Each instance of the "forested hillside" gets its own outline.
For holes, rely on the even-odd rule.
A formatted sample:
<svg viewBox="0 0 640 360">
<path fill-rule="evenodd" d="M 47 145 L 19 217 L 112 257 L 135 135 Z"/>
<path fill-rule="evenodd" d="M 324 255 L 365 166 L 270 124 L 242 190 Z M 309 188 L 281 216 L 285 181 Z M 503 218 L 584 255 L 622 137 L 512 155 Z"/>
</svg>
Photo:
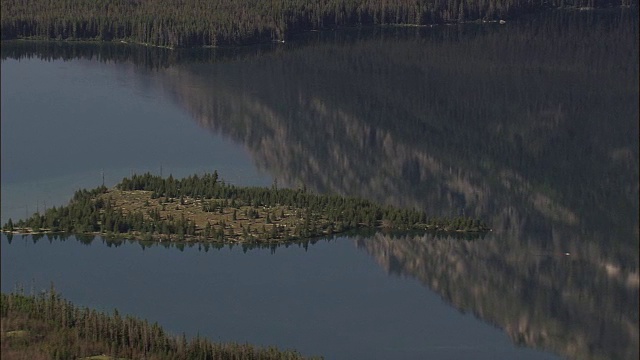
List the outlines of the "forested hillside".
<svg viewBox="0 0 640 360">
<path fill-rule="evenodd" d="M 198 337 L 187 340 L 185 336 L 170 336 L 156 323 L 152 323 L 129 316 L 122 316 L 116 311 L 112 314 L 75 306 L 51 289 L 49 292 L 26 296 L 23 292 L 1 293 L 0 304 L 2 323 L 2 359 L 75 359 L 80 357 L 87 359 L 238 359 L 303 359 L 302 355 L 295 351 L 282 351 L 272 347 L 266 348 L 258 348 L 248 344 L 217 343 Z"/>
<path fill-rule="evenodd" d="M 382 24 L 398 24 L 419 25 L 484 20 L 498 20 L 549 7 L 598 7 L 637 4 L 637 0 L 341 0 L 276 0 L 266 1 L 244 0 L 2 0 L 1 5 L 1 26 L 2 40 L 21 38 L 31 38 L 69 40 L 87 39 L 104 41 L 119 40 L 173 48 L 177 47 L 210 46 L 270 41 L 284 41 L 289 33 L 342 26 Z"/>
</svg>

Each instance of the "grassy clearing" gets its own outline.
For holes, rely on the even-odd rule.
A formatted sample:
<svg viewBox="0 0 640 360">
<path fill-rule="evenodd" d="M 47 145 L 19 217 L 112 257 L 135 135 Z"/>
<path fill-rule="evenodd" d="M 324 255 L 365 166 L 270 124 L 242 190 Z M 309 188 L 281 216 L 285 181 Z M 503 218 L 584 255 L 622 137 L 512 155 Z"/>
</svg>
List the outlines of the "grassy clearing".
<svg viewBox="0 0 640 360">
<path fill-rule="evenodd" d="M 110 200 L 113 206 L 122 210 L 125 215 L 137 212 L 142 212 L 147 220 L 152 221 L 151 212 L 158 211 L 162 220 L 177 219 L 182 217 L 196 223 L 196 238 L 212 240 L 216 236 L 206 236 L 205 230 L 209 224 L 211 235 L 222 230 L 226 242 L 230 241 L 241 242 L 249 240 L 256 241 L 279 241 L 294 237 L 298 230 L 305 226 L 320 230 L 320 235 L 327 235 L 337 232 L 330 220 L 320 214 L 307 214 L 305 209 L 300 209 L 289 206 L 251 206 L 238 201 L 231 202 L 227 199 L 215 199 L 205 200 L 188 197 L 174 198 L 161 197 L 156 199 L 152 199 L 152 192 L 139 190 L 129 191 L 111 189 L 99 196 L 105 201 Z M 175 236 L 163 235 L 158 235 L 159 238 L 173 240 Z M 214 211 L 206 211 L 202 209 L 207 206 L 214 207 Z M 134 238 L 143 235 L 133 233 Z"/>
</svg>

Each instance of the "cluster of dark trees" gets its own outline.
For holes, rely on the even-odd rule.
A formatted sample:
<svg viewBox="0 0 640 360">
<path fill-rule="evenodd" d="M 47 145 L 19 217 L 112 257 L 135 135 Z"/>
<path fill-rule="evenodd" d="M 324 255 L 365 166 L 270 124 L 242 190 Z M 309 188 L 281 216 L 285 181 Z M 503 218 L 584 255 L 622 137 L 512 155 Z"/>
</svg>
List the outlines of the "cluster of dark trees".
<svg viewBox="0 0 640 360">
<path fill-rule="evenodd" d="M 417 25 L 475 20 L 496 20 L 549 7 L 575 6 L 587 7 L 628 4 L 634 0 L 319 0 L 315 1 L 299 0 L 244 1 L 226 0 L 3 0 L 1 4 L 1 27 L 2 39 L 33 38 L 68 40 L 87 39 L 108 41 L 119 40 L 168 47 L 214 46 L 224 44 L 237 44 L 275 40 L 282 41 L 292 32 L 343 26 L 379 24 L 412 24 Z"/>
<path fill-rule="evenodd" d="M 100 200 L 94 201 L 97 196 L 106 192 L 107 188 L 103 186 L 89 191 L 85 190 L 80 190 L 76 191 L 68 206 L 54 207 L 46 209 L 44 213 L 37 212 L 27 219 L 22 219 L 16 223 L 11 219 L 3 226 L 3 230 L 12 231 L 16 228 L 30 227 L 36 231 L 40 229 L 48 229 L 54 232 L 93 232 L 99 230 L 98 221 L 100 218 L 100 210 L 105 208 L 105 202 Z"/>
<path fill-rule="evenodd" d="M 140 211 L 125 213 L 121 209 L 114 206 L 110 198 L 104 199 L 96 196 L 107 192 L 107 188 L 103 186 L 90 191 L 84 190 L 77 190 L 68 206 L 54 207 L 46 209 L 44 213 L 34 213 L 30 218 L 13 223 L 12 218 L 3 226 L 3 230 L 11 231 L 15 229 L 28 228 L 35 232 L 45 229 L 52 232 L 79 233 L 125 234 L 135 232 L 147 235 L 143 238 L 151 241 L 151 234 L 177 235 L 181 239 L 190 236 L 196 235 L 196 226 L 194 221 L 187 219 L 183 216 L 176 218 L 169 216 L 165 219 L 161 219 L 158 209 L 150 209 L 146 214 Z"/>
<path fill-rule="evenodd" d="M 153 323 L 129 316 L 121 316 L 116 310 L 111 314 L 76 306 L 64 299 L 53 288 L 47 292 L 43 292 L 38 295 L 26 295 L 21 290 L 8 294 L 2 293 L 0 299 L 0 308 L 2 323 L 2 358 L 57 359 L 81 358 L 103 354 L 115 358 L 140 359 L 297 359 L 303 358 L 297 351 L 282 351 L 273 347 L 258 348 L 248 344 L 224 343 L 215 343 L 200 337 L 189 339 L 184 336 L 174 336 L 167 334 L 157 323 Z"/>
<path fill-rule="evenodd" d="M 147 173 L 123 179 L 117 188 L 126 191 L 140 190 L 152 192 L 152 198 L 162 201 L 182 201 L 185 197 L 204 200 L 205 207 L 212 203 L 237 208 L 241 206 L 266 207 L 285 206 L 299 210 L 302 226 L 297 227 L 296 233 L 286 234 L 285 240 L 311 237 L 340 232 L 363 227 L 381 227 L 399 230 L 473 231 L 478 232 L 487 231 L 488 227 L 479 220 L 466 217 L 442 218 L 428 218 L 424 211 L 383 206 L 360 198 L 347 198 L 334 195 L 319 195 L 310 193 L 303 189 L 286 189 L 258 187 L 239 187 L 218 181 L 218 173 L 195 175 L 183 179 L 165 178 Z M 103 185 L 93 190 L 78 190 L 68 205 L 45 210 L 44 214 L 36 213 L 29 218 L 15 223 L 10 219 L 2 228 L 8 232 L 28 228 L 35 232 L 45 230 L 54 232 L 123 234 L 135 232 L 144 235 L 143 239 L 150 240 L 157 234 L 176 235 L 182 240 L 189 236 L 197 236 L 210 240 L 224 240 L 224 235 L 210 228 L 198 229 L 194 221 L 183 216 L 162 218 L 157 208 L 149 208 L 146 214 L 140 211 L 125 213 L 119 208 L 114 207 L 110 198 L 99 197 L 108 190 Z M 320 217 L 328 219 L 330 225 L 328 230 L 318 226 Z"/>
</svg>

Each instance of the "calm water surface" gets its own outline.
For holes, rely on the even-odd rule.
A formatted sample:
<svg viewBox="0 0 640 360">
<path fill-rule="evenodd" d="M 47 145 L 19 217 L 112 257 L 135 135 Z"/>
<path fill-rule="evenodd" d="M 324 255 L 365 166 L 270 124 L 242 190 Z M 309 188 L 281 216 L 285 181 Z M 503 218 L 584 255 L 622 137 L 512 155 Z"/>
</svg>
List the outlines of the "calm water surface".
<svg viewBox="0 0 640 360">
<path fill-rule="evenodd" d="M 245 252 L 240 248 L 205 251 L 187 247 L 183 251 L 159 246 L 143 249 L 138 243 L 108 247 L 99 238 L 88 246 L 72 238 L 65 241 L 49 241 L 45 238 L 34 243 L 31 237 L 14 237 L 10 245 L 4 234 L 2 240 L 2 291 L 12 291 L 12 283 L 32 284 L 36 290 L 47 289 L 51 280 L 66 297 L 79 304 L 136 315 L 159 322 L 174 333 L 200 334 L 215 340 L 248 342 L 297 349 L 307 355 L 321 354 L 330 359 L 397 358 L 425 359 L 494 358 L 550 359 L 555 357 L 533 350 L 516 347 L 503 332 L 451 307 L 435 293 L 419 285 L 415 280 L 389 275 L 348 239 L 338 238 L 330 242 L 321 241 L 305 250 L 302 246 L 278 247 L 274 254 L 268 249 L 255 249 Z"/>
<path fill-rule="evenodd" d="M 160 323 L 175 333 L 200 334 L 215 339 L 277 345 L 331 358 L 510 358 L 635 359 L 638 355 L 638 11 L 552 12 L 542 17 L 494 25 L 415 29 L 359 29 L 302 35 L 288 44 L 209 51 L 174 52 L 125 46 L 21 43 L 2 46 L 2 221 L 66 202 L 76 188 L 99 186 L 103 175 L 109 187 L 133 171 L 179 176 L 217 169 L 228 182 L 253 185 L 306 186 L 315 191 L 360 196 L 392 205 L 421 208 L 438 217 L 460 214 L 483 218 L 495 231 L 480 240 L 438 239 L 429 236 L 373 234 L 274 249 L 225 249 L 143 247 L 139 244 L 108 245 L 99 238 L 89 243 L 2 236 L 2 291 L 10 291 L 16 282 L 46 289 L 52 280 L 64 295 L 77 304 L 134 314 Z"/>
<path fill-rule="evenodd" d="M 105 64 L 95 61 L 77 60 L 67 61 L 57 60 L 48 62 L 38 59 L 7 60 L 2 61 L 2 222 L 24 216 L 27 210 L 33 212 L 44 207 L 65 204 L 75 189 L 99 186 L 104 173 L 105 184 L 111 186 L 132 173 L 153 172 L 159 174 L 181 176 L 219 170 L 227 181 L 250 185 L 269 185 L 273 182 L 268 174 L 258 171 L 245 147 L 220 134 L 213 135 L 204 131 L 163 91 L 156 72 L 126 64 Z"/>
</svg>

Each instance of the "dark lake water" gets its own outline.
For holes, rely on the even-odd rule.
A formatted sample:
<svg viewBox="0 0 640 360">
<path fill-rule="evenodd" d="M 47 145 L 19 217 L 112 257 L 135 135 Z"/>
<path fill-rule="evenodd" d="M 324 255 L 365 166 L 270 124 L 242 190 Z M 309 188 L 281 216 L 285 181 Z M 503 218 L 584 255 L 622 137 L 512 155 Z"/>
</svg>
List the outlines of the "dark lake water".
<svg viewBox="0 0 640 360">
<path fill-rule="evenodd" d="M 450 306 L 436 293 L 422 286 L 412 278 L 391 276 L 350 239 L 338 238 L 330 242 L 321 241 L 305 249 L 301 246 L 280 247 L 273 253 L 268 249 L 244 251 L 240 248 L 204 251 L 197 248 L 169 249 L 159 246 L 143 249 L 135 243 L 109 247 L 98 239 L 88 246 L 74 239 L 50 242 L 43 239 L 34 244 L 31 238 L 13 239 L 10 246 L 3 234 L 2 253 L 3 292 L 11 290 L 11 282 L 21 282 L 28 289 L 34 279 L 36 289 L 47 288 L 47 281 L 53 281 L 59 291 L 77 303 L 132 314 L 158 321 L 172 332 L 205 336 L 215 340 L 248 342 L 297 349 L 308 356 L 321 354 L 330 359 L 401 358 L 425 359 L 496 358 L 551 359 L 555 357 L 535 350 L 515 346 L 504 332 Z"/>
<path fill-rule="evenodd" d="M 366 28 L 303 34 L 284 45 L 176 52 L 119 45 L 3 43 L 1 88 L 2 144 L 2 221 L 66 202 L 77 188 L 113 184 L 134 171 L 179 176 L 216 170 L 229 182 L 246 185 L 306 186 L 314 191 L 359 196 L 397 206 L 423 208 L 436 217 L 462 214 L 483 218 L 495 231 L 480 239 L 455 239 L 416 235 L 364 234 L 272 249 L 143 246 L 138 243 L 49 239 L 2 235 L 2 291 L 9 291 L 18 283 L 41 290 L 51 283 L 76 304 L 128 313 L 159 322 L 172 332 L 296 349 L 305 354 L 333 358 L 538 359 L 563 357 L 575 359 L 638 358 L 638 31 L 637 10 L 553 13 L 508 23 L 427 28 Z"/>
</svg>

